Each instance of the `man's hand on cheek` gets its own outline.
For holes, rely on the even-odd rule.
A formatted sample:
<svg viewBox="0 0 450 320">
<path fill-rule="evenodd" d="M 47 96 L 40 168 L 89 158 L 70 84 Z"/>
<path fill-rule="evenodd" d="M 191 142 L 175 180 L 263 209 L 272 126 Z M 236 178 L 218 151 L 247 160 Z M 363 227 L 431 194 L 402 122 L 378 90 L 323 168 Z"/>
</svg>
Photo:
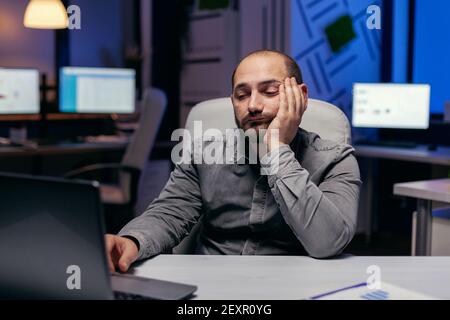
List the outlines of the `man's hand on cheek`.
<svg viewBox="0 0 450 320">
<path fill-rule="evenodd" d="M 269 152 L 275 150 L 280 146 L 290 144 L 294 138 L 300 125 L 303 114 L 306 110 L 306 106 L 303 94 L 294 78 L 286 78 L 284 84 L 280 85 L 279 92 L 279 109 L 277 114 L 269 126 L 263 141 L 267 144 L 267 151 Z"/>
</svg>

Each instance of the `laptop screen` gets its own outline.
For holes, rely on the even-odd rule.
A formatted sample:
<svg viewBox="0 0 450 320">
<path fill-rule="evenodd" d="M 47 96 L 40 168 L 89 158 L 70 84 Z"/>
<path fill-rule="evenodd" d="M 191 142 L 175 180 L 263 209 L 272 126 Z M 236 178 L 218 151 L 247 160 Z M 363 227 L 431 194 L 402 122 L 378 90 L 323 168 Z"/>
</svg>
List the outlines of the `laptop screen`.
<svg viewBox="0 0 450 320">
<path fill-rule="evenodd" d="M 112 291 L 110 287 L 110 276 L 106 263 L 103 236 L 104 232 L 98 187 L 98 183 L 74 181 L 50 178 L 42 178 L 18 175 L 0 174 L 0 193 L 2 197 L 0 205 L 0 248 L 2 263 L 0 263 L 0 298 L 15 299 L 107 299 L 112 298 Z"/>
</svg>

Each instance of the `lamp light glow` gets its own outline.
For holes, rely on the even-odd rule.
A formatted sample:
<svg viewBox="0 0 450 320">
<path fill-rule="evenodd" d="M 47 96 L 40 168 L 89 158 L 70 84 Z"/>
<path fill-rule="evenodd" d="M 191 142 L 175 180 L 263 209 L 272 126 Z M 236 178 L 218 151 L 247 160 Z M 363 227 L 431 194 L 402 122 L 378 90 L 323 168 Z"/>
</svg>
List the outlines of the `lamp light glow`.
<svg viewBox="0 0 450 320">
<path fill-rule="evenodd" d="M 25 12 L 24 19 L 24 26 L 28 28 L 43 29 L 63 29 L 68 27 L 68 17 L 67 12 L 63 4 L 60 0 L 30 0 Z"/>
</svg>

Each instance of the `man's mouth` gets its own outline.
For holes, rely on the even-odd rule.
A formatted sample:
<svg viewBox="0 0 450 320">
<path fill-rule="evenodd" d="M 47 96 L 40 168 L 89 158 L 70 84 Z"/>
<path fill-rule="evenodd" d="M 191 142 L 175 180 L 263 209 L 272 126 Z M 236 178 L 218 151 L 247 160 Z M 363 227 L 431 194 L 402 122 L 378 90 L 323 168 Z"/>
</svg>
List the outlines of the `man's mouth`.
<svg viewBox="0 0 450 320">
<path fill-rule="evenodd" d="M 246 119 L 245 123 L 247 123 L 251 125 L 256 125 L 264 123 L 270 122 L 270 119 L 266 117 L 258 116 L 251 116 Z"/>
</svg>

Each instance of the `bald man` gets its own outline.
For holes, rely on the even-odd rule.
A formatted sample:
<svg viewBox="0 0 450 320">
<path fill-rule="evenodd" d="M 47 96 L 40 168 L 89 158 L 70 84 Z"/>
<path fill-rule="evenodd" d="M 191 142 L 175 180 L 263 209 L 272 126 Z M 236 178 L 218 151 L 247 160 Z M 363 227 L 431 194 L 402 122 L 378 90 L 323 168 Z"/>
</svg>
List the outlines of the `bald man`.
<svg viewBox="0 0 450 320">
<path fill-rule="evenodd" d="M 177 164 L 160 196 L 151 203 L 143 214 L 130 222 L 116 235 L 106 235 L 109 266 L 112 272 L 117 268 L 124 273 L 134 261 L 169 252 L 186 236 L 202 216 L 203 226 L 196 251 L 200 254 L 256 255 L 307 255 L 318 258 L 330 257 L 341 253 L 351 240 L 355 232 L 359 194 L 361 184 L 358 166 L 352 146 L 322 139 L 316 134 L 299 128 L 308 100 L 308 88 L 303 82 L 301 72 L 296 62 L 290 57 L 279 52 L 263 50 L 251 53 L 238 64 L 232 76 L 232 102 L 237 125 L 242 130 L 254 130 L 265 133 L 263 141 L 268 150 L 256 164 Z M 266 175 L 261 174 L 261 165 L 269 166 L 276 161 L 277 170 Z"/>
</svg>

